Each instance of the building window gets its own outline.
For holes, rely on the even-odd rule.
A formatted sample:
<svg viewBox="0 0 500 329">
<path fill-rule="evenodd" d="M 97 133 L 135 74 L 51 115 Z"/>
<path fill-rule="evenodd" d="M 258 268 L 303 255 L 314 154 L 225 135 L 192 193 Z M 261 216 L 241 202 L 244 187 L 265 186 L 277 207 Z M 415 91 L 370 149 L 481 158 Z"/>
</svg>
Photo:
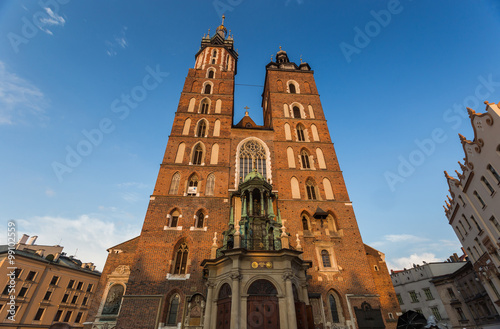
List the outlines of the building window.
<svg viewBox="0 0 500 329">
<path fill-rule="evenodd" d="M 490 194 L 493 194 L 495 191 L 488 181 L 483 175 L 481 178 L 481 180 L 486 187 L 490 192 Z"/>
<path fill-rule="evenodd" d="M 412 304 L 413 303 L 419 302 L 418 298 L 415 292 L 416 291 L 410 291 L 409 293 Z"/>
<path fill-rule="evenodd" d="M 475 191 L 473 193 L 474 195 L 481 204 L 483 209 L 485 206 L 486 208 L 486 205 L 482 198 L 481 197 L 478 193 L 479 192 Z"/>
<path fill-rule="evenodd" d="M 459 220 L 459 223 L 465 233 L 466 236 L 468 234 L 467 230 L 466 230 L 464 225 L 463 225 L 462 221 Z"/>
<path fill-rule="evenodd" d="M 474 216 L 471 215 L 471 218 L 475 225 L 478 231 L 481 232 L 482 230 L 477 222 L 474 217 Z"/>
<path fill-rule="evenodd" d="M 494 216 L 491 216 L 490 219 L 489 219 L 491 223 L 495 226 L 496 230 L 500 233 L 500 225 L 499 223 Z"/>
<path fill-rule="evenodd" d="M 82 306 L 86 306 L 88 302 L 88 297 L 84 297 L 82 301 Z"/>
<path fill-rule="evenodd" d="M 68 289 L 72 289 L 74 285 L 75 281 L 76 280 L 70 280 L 67 287 Z"/>
<path fill-rule="evenodd" d="M 201 165 L 202 163 L 203 154 L 203 150 L 202 146 L 198 143 L 195 147 L 193 154 L 193 159 L 192 164 L 195 165 Z"/>
<path fill-rule="evenodd" d="M 57 283 L 59 279 L 59 277 L 57 276 L 53 276 L 50 283 L 52 285 L 57 285 Z"/>
<path fill-rule="evenodd" d="M 333 323 L 339 323 L 339 317 L 338 313 L 337 304 L 335 298 L 332 294 L 329 294 L 329 303 L 332 320 Z"/>
<path fill-rule="evenodd" d="M 43 299 L 44 300 L 48 300 L 46 301 L 50 300 L 50 299 L 52 292 L 52 291 L 48 290 L 50 291 L 47 291 Z"/>
<path fill-rule="evenodd" d="M 249 140 L 242 145 L 239 152 L 239 156 L 240 166 L 239 168 L 240 180 L 244 180 L 247 174 L 253 170 L 254 166 L 262 176 L 267 179 L 267 173 L 266 160 L 267 154 L 265 149 L 260 143 L 255 140 Z"/>
<path fill-rule="evenodd" d="M 34 319 L 34 321 L 39 321 L 41 318 L 45 310 L 44 308 L 39 308 L 36 313 Z"/>
<path fill-rule="evenodd" d="M 93 287 L 93 284 L 89 283 L 86 291 L 89 292 L 91 292 Z"/>
<path fill-rule="evenodd" d="M 76 304 L 79 296 L 78 295 L 74 295 L 72 299 L 71 304 Z"/>
<path fill-rule="evenodd" d="M 205 120 L 200 120 L 200 121 L 197 128 L 196 135 L 198 137 L 206 137 L 207 127 L 207 125 Z"/>
<path fill-rule="evenodd" d="M 452 288 L 447 288 L 448 294 L 451 300 L 452 299 L 456 299 L 456 297 Z"/>
<path fill-rule="evenodd" d="M 465 207 L 466 204 L 465 203 L 461 195 L 459 195 L 458 198 L 460 201 L 463 207 Z"/>
<path fill-rule="evenodd" d="M 69 322 L 72 314 L 72 311 L 67 311 L 64 318 L 64 322 Z"/>
<path fill-rule="evenodd" d="M 499 185 L 500 183 L 500 176 L 496 170 L 490 165 L 492 164 L 488 164 L 487 168 L 496 180 Z"/>
<path fill-rule="evenodd" d="M 460 307 L 458 307 L 454 309 L 456 310 L 456 311 L 460 320 L 464 321 L 467 320 L 467 319 L 464 313 Z"/>
<path fill-rule="evenodd" d="M 176 325 L 176 322 L 178 311 L 180 297 L 177 294 L 173 296 L 170 302 L 168 315 L 167 320 L 167 325 Z"/>
<path fill-rule="evenodd" d="M 305 169 L 310 169 L 309 155 L 306 150 L 302 150 L 301 153 L 301 160 L 302 168 Z"/>
<path fill-rule="evenodd" d="M 178 221 L 180 214 L 178 210 L 174 210 L 170 215 L 170 220 L 169 227 L 177 227 L 178 223 Z"/>
<path fill-rule="evenodd" d="M 460 230 L 458 226 L 455 226 L 455 227 L 461 238 L 463 241 L 464 238 L 461 231 Z"/>
<path fill-rule="evenodd" d="M 212 173 L 207 177 L 206 190 L 205 194 L 208 196 L 212 196 L 214 195 L 215 181 L 215 175 Z"/>
<path fill-rule="evenodd" d="M 289 84 L 289 89 L 290 93 L 294 94 L 296 93 L 296 89 L 294 84 L 292 83 Z"/>
<path fill-rule="evenodd" d="M 82 312 L 78 312 L 77 316 L 76 317 L 74 322 L 76 323 L 80 323 L 80 322 L 82 318 L 83 314 Z"/>
<path fill-rule="evenodd" d="M 323 267 L 328 268 L 332 267 L 331 266 L 330 256 L 327 250 L 323 250 L 322 249 L 321 254 L 322 259 Z"/>
<path fill-rule="evenodd" d="M 389 319 L 393 320 L 394 318 L 393 313 L 390 313 L 389 311 L 388 315 Z"/>
<path fill-rule="evenodd" d="M 67 292 L 65 295 L 64 293 L 63 299 L 62 297 L 61 303 L 66 303 L 69 297 L 69 295 Z"/>
<path fill-rule="evenodd" d="M 184 243 L 179 246 L 176 256 L 175 265 L 173 274 L 185 274 L 186 272 L 187 263 L 188 255 L 188 247 L 186 243 Z"/>
<path fill-rule="evenodd" d="M 469 231 L 471 229 L 471 225 L 463 213 L 462 216 L 462 217 L 465 221 L 468 226 Z"/>
<path fill-rule="evenodd" d="M 18 297 L 25 297 L 28 289 L 27 287 L 22 287 L 20 290 L 20 291 L 18 295 Z"/>
<path fill-rule="evenodd" d="M 198 228 L 203 228 L 204 224 L 204 220 L 205 216 L 203 212 L 201 210 L 197 212 L 195 219 L 195 227 Z"/>
<path fill-rule="evenodd" d="M 204 94 L 211 94 L 211 87 L 212 87 L 211 85 L 207 83 L 205 86 L 204 90 Z"/>
<path fill-rule="evenodd" d="M 301 112 L 299 107 L 297 106 L 293 106 L 293 117 L 296 118 L 301 118 Z"/>
<path fill-rule="evenodd" d="M 198 180 L 198 178 L 196 174 L 193 174 L 189 179 L 188 186 L 187 195 L 194 196 L 197 194 Z"/>
<path fill-rule="evenodd" d="M 53 321 L 55 322 L 59 322 L 61 318 L 63 312 L 62 310 L 58 310 L 56 313 Z"/>
<path fill-rule="evenodd" d="M 34 281 L 34 279 L 36 275 L 37 272 L 33 271 L 30 271 L 27 276 L 26 281 Z"/>
<path fill-rule="evenodd" d="M 210 79 L 214 78 L 214 71 L 212 70 L 211 69 L 208 73 L 208 78 L 210 78 Z"/>
<path fill-rule="evenodd" d="M 104 315 L 117 315 L 119 311 L 121 305 L 121 301 L 124 293 L 124 286 L 120 284 L 116 284 L 112 286 L 111 286 L 106 297 L 106 300 L 101 314 Z"/>
<path fill-rule="evenodd" d="M 202 100 L 200 104 L 200 113 L 203 114 L 208 114 L 209 106 L 209 102 L 206 98 Z"/>
<path fill-rule="evenodd" d="M 499 298 L 500 300 L 500 294 L 495 286 L 491 280 L 488 280 L 488 283 L 495 294 L 498 300 Z"/>
<path fill-rule="evenodd" d="M 442 318 L 439 311 L 438 307 L 431 307 L 432 314 L 433 314 L 437 321 L 441 321 L 442 319 Z"/>
<path fill-rule="evenodd" d="M 78 290 L 82 290 L 83 284 L 83 282 L 78 282 L 76 290 L 77 289 Z"/>
<path fill-rule="evenodd" d="M 429 288 L 424 288 L 423 290 L 425 294 L 426 298 L 426 300 L 433 300 L 434 298 Z"/>
<path fill-rule="evenodd" d="M 397 299 L 400 305 L 403 305 L 404 304 L 402 298 L 400 294 L 396 294 Z"/>
<path fill-rule="evenodd" d="M 302 218 L 302 223 L 303 229 L 304 231 L 308 231 L 309 229 L 308 221 L 306 217 L 304 215 Z"/>
<path fill-rule="evenodd" d="M 306 183 L 306 188 L 307 196 L 309 200 L 316 200 L 316 188 L 314 183 L 310 178 Z"/>
<path fill-rule="evenodd" d="M 4 289 L 2 293 L 2 295 L 9 295 L 9 284 L 7 284 Z"/>
<path fill-rule="evenodd" d="M 181 173 L 177 172 L 173 175 L 170 187 L 169 194 L 176 194 L 178 193 L 178 189 L 180 182 L 180 174 Z"/>
<path fill-rule="evenodd" d="M 374 271 L 378 272 L 379 271 L 379 267 L 376 265 L 374 265 Z"/>
<path fill-rule="evenodd" d="M 298 141 L 304 141 L 306 140 L 305 137 L 304 127 L 300 124 L 298 124 L 296 128 L 297 135 Z"/>
</svg>

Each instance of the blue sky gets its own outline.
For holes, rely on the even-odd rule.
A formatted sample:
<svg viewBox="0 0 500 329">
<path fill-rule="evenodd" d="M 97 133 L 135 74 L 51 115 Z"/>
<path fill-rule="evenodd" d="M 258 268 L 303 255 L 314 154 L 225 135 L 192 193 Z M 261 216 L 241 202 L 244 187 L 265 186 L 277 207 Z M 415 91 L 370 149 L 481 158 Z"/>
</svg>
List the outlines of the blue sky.
<svg viewBox="0 0 500 329">
<path fill-rule="evenodd" d="M 19 234 L 39 235 L 38 244 L 62 244 L 68 253 L 103 266 L 107 248 L 139 234 L 156 178 L 187 71 L 191 68 L 202 37 L 210 27 L 213 34 L 223 12 L 240 55 L 235 100 L 236 123 L 242 116 L 246 105 L 256 123 L 262 123 L 261 98 L 262 88 L 242 85 L 263 85 L 266 65 L 281 45 L 292 61 L 299 62 L 300 55 L 313 68 L 322 103 L 364 241 L 385 253 L 390 268 L 399 269 L 415 263 L 443 260 L 454 252 L 460 253 L 460 245 L 446 218 L 442 207 L 448 189 L 442 170 L 453 173 L 464 156 L 457 133 L 473 138 L 465 106 L 484 112 L 484 100 L 500 102 L 500 67 L 497 60 L 500 47 L 500 7 L 498 1 L 394 1 L 328 1 L 294 0 L 259 1 L 241 0 L 194 1 L 42 1 L 1 1 L 0 9 L 0 224 L 6 227 L 8 219 L 17 221 Z M 151 71 L 161 72 L 154 84 L 126 113 L 114 111 L 125 95 L 137 90 Z M 6 235 L 0 235 L 0 243 L 5 243 Z"/>
</svg>

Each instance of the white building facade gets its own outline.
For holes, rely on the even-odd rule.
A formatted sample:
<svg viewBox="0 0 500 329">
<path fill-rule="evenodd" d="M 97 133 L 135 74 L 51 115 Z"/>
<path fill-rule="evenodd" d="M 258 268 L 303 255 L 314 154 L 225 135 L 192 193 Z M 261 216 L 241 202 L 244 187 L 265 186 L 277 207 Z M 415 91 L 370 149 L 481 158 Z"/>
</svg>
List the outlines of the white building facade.
<svg viewBox="0 0 500 329">
<path fill-rule="evenodd" d="M 497 193 L 500 188 L 500 113 L 499 104 L 486 102 L 486 113 L 477 113 L 471 109 L 467 108 L 474 133 L 473 139 L 469 140 L 463 136 L 459 135 L 465 153 L 464 164 L 458 162 L 462 170 L 456 172 L 457 178 L 452 177 L 445 171 L 451 197 L 446 201 L 445 212 L 448 219 L 464 249 L 468 255 L 480 280 L 494 304 L 496 309 L 500 314 L 500 284 L 499 273 L 500 259 L 499 255 L 500 241 L 500 199 Z"/>
<path fill-rule="evenodd" d="M 449 316 L 437 290 L 432 282 L 433 278 L 453 273 L 462 267 L 465 266 L 466 262 L 442 262 L 440 263 L 430 263 L 419 266 L 415 264 L 413 268 L 398 271 L 392 271 L 391 277 L 401 309 L 402 313 L 411 310 L 421 313 L 428 319 L 432 314 L 440 324 L 445 324 L 450 328 L 452 327 Z"/>
</svg>

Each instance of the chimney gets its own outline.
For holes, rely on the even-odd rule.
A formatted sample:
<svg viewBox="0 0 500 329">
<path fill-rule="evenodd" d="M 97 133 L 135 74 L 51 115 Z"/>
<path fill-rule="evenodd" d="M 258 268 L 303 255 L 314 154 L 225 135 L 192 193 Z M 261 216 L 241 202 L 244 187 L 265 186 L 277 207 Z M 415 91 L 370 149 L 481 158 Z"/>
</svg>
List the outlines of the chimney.
<svg viewBox="0 0 500 329">
<path fill-rule="evenodd" d="M 28 241 L 29 235 L 23 234 L 23 236 L 19 239 L 18 244 L 26 244 L 27 239 Z"/>
<path fill-rule="evenodd" d="M 39 236 L 32 236 L 27 243 L 27 245 L 34 245 L 35 242 L 38 237 Z"/>
<path fill-rule="evenodd" d="M 42 249 L 40 249 L 36 251 L 36 254 L 42 257 L 44 257 L 44 251 L 46 250 Z"/>
</svg>

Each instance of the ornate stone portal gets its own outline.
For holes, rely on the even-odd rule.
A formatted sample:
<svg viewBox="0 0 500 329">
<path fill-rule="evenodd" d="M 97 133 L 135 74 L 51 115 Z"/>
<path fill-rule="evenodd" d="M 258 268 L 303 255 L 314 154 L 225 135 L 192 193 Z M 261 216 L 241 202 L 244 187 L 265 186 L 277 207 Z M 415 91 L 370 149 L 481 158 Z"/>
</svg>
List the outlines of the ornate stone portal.
<svg viewBox="0 0 500 329">
<path fill-rule="evenodd" d="M 272 192 L 272 185 L 265 181 L 263 175 L 254 168 L 239 185 L 238 191 L 232 194 L 232 209 L 228 229 L 223 232 L 223 246 L 217 250 L 217 258 L 202 261 L 206 276 L 208 289 L 204 328 L 237 329 L 268 328 L 285 328 L 295 329 L 307 323 L 307 310 L 310 310 L 308 296 L 306 270 L 312 266 L 312 262 L 301 260 L 301 251 L 282 248 L 282 239 L 284 246 L 288 246 L 288 236 L 284 231 L 278 211 L 274 210 L 277 195 Z"/>
</svg>

